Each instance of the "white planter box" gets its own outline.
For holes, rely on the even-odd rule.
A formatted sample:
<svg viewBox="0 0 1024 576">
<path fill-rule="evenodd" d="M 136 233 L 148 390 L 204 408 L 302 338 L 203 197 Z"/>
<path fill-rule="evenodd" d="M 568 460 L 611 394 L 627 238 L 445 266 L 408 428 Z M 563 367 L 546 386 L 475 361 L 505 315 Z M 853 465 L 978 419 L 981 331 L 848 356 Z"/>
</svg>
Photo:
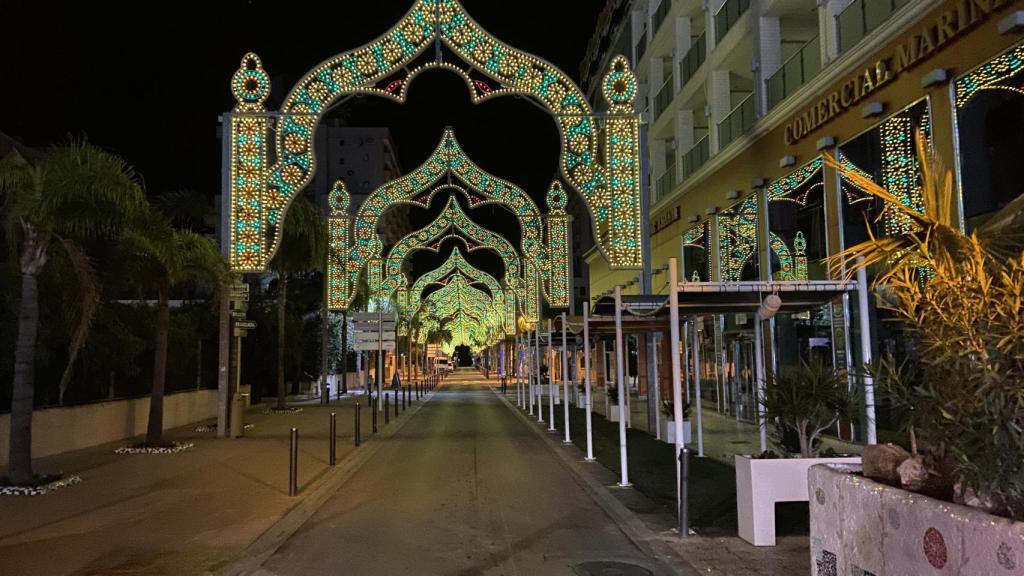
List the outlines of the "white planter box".
<svg viewBox="0 0 1024 576">
<path fill-rule="evenodd" d="M 675 444 L 675 425 L 674 421 L 668 420 L 660 420 L 661 432 L 661 440 L 670 444 Z M 691 422 L 688 420 L 683 420 L 683 443 L 688 444 L 692 442 L 691 429 Z"/>
<path fill-rule="evenodd" d="M 621 411 L 618 405 L 608 404 L 608 420 L 612 422 L 620 422 L 620 415 Z"/>
<path fill-rule="evenodd" d="M 735 455 L 738 531 L 741 538 L 756 546 L 772 546 L 776 545 L 775 530 L 775 503 L 780 502 L 795 502 L 808 501 L 808 469 L 815 464 L 860 464 L 860 457 L 831 458 L 799 458 L 755 459 L 748 456 Z"/>
<path fill-rule="evenodd" d="M 811 568 L 814 576 L 869 573 L 878 576 L 900 576 L 909 574 L 976 575 L 1024 575 L 1024 523 L 991 515 L 979 510 L 931 498 L 879 483 L 851 473 L 858 468 L 832 466 L 813 466 L 809 471 Z"/>
</svg>

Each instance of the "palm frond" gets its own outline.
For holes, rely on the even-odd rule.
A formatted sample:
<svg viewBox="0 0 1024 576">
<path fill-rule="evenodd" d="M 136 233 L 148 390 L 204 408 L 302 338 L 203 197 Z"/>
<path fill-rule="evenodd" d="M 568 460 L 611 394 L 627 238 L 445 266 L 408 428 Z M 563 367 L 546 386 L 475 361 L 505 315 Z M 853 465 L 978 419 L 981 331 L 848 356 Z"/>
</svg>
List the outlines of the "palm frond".
<svg viewBox="0 0 1024 576">
<path fill-rule="evenodd" d="M 71 378 L 78 355 L 85 343 L 101 301 L 102 285 L 92 260 L 81 246 L 61 236 L 56 236 L 59 245 L 62 249 L 61 254 L 67 261 L 68 266 L 58 267 L 62 279 L 65 315 L 71 328 L 68 356 L 68 361 L 60 381 L 60 391 L 65 391 Z"/>
</svg>

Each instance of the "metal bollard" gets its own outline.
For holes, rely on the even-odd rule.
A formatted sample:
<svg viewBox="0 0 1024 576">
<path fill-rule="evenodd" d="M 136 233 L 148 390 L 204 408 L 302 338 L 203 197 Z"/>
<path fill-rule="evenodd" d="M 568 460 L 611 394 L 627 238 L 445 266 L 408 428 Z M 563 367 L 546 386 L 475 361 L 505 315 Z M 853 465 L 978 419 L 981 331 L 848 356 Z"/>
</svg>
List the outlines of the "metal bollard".
<svg viewBox="0 0 1024 576">
<path fill-rule="evenodd" d="M 361 405 L 357 402 L 355 405 L 355 422 L 354 443 L 357 448 L 361 445 Z"/>
<path fill-rule="evenodd" d="M 336 412 L 330 412 L 330 427 L 329 462 L 330 466 L 336 466 L 336 440 L 337 436 L 336 432 L 337 428 Z"/>
<path fill-rule="evenodd" d="M 291 428 L 290 437 L 290 452 L 289 475 L 289 496 L 293 497 L 297 495 L 298 488 L 297 483 L 297 467 L 298 445 L 298 432 L 297 428 Z"/>
<path fill-rule="evenodd" d="M 371 411 L 372 415 L 371 419 L 372 421 L 372 433 L 377 433 L 378 431 L 377 402 L 376 398 L 371 397 L 370 404 Z"/>
<path fill-rule="evenodd" d="M 390 409 L 389 405 L 390 399 L 390 393 L 385 393 L 384 396 L 384 411 L 383 409 L 385 420 L 384 422 L 386 426 L 390 420 Z"/>
<path fill-rule="evenodd" d="M 394 416 L 397 418 L 399 415 L 401 400 L 400 393 L 397 389 L 394 393 L 395 393 L 394 411 Z"/>
<path fill-rule="evenodd" d="M 407 409 L 410 402 L 409 393 L 409 388 L 405 386 L 402 390 L 403 398 L 403 412 Z"/>
<path fill-rule="evenodd" d="M 679 495 L 680 493 L 678 514 L 679 526 L 678 526 L 680 537 L 684 538 L 688 536 L 688 488 L 689 450 L 686 446 L 682 446 L 679 456 L 680 466 Z"/>
</svg>

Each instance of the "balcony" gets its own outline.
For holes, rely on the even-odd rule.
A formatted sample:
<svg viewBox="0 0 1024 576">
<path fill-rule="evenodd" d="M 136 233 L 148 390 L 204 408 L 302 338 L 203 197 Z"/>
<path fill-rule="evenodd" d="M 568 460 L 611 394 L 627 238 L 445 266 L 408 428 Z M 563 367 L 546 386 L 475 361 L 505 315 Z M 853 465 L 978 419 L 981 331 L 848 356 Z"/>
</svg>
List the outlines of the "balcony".
<svg viewBox="0 0 1024 576">
<path fill-rule="evenodd" d="M 661 0 L 661 1 L 652 18 L 652 37 L 656 36 L 661 26 L 671 9 L 672 0 Z"/>
<path fill-rule="evenodd" d="M 695 76 L 697 71 L 704 62 L 706 58 L 706 37 L 705 33 L 701 33 L 693 42 L 684 57 L 679 64 L 680 88 L 684 87 L 689 80 Z"/>
<path fill-rule="evenodd" d="M 747 132 L 753 125 L 756 119 L 756 114 L 754 93 L 751 93 L 735 107 L 723 121 L 718 124 L 719 144 L 719 150 L 723 149 L 737 137 Z"/>
<path fill-rule="evenodd" d="M 783 100 L 791 95 L 820 72 L 821 64 L 819 38 L 816 36 L 805 44 L 792 56 L 767 80 L 768 108 L 770 109 Z"/>
<path fill-rule="evenodd" d="M 654 109 L 654 118 L 658 119 L 671 103 L 675 93 L 674 89 L 673 76 L 671 72 L 671 66 L 668 67 L 669 73 L 667 78 L 655 96 Z"/>
<path fill-rule="evenodd" d="M 654 202 L 656 203 L 670 194 L 677 184 L 676 171 L 676 165 L 674 161 L 658 178 L 656 182 Z"/>
<path fill-rule="evenodd" d="M 839 50 L 842 54 L 858 43 L 866 36 L 887 20 L 898 10 L 910 2 L 910 0 L 855 0 L 837 16 L 839 35 Z"/>
<path fill-rule="evenodd" d="M 636 61 L 633 66 L 638 66 L 642 59 L 646 51 L 648 43 L 647 31 L 645 29 L 639 39 L 637 43 L 635 48 L 636 56 Z"/>
<path fill-rule="evenodd" d="M 748 8 L 750 4 L 750 0 L 727 0 L 723 5 L 715 16 L 716 44 L 720 42 Z"/>
<path fill-rule="evenodd" d="M 709 138 L 706 134 L 702 139 L 697 142 L 693 147 L 684 154 L 682 158 L 683 166 L 683 178 L 684 180 L 697 171 L 708 160 L 710 153 Z"/>
</svg>

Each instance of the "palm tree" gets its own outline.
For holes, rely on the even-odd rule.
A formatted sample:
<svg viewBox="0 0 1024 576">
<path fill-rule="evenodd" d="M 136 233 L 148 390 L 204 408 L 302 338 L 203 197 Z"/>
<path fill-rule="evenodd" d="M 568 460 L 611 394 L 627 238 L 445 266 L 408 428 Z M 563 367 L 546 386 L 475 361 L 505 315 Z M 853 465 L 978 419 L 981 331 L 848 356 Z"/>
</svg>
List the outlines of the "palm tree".
<svg viewBox="0 0 1024 576">
<path fill-rule="evenodd" d="M 169 301 L 172 288 L 184 280 L 204 280 L 213 286 L 220 298 L 227 279 L 227 266 L 217 249 L 208 238 L 190 231 L 182 231 L 174 228 L 167 216 L 155 209 L 149 209 L 142 212 L 122 238 L 119 248 L 119 259 L 130 282 L 144 293 L 155 293 L 157 298 L 157 314 L 154 329 L 154 354 L 153 377 L 146 444 L 152 446 L 162 444 L 163 420 L 163 402 L 165 389 L 170 313 Z"/>
<path fill-rule="evenodd" d="M 53 150 L 38 162 L 30 163 L 15 150 L 0 161 L 0 207 L 7 232 L 18 252 L 21 278 L 21 295 L 15 354 L 15 362 L 10 425 L 9 479 L 14 483 L 27 483 L 33 480 L 31 453 L 31 427 L 34 402 L 34 362 L 39 318 L 38 278 L 49 261 L 62 260 L 73 269 L 77 288 L 85 296 L 78 303 L 73 324 L 69 367 L 84 342 L 99 300 L 97 277 L 82 245 L 93 240 L 115 237 L 129 218 L 145 204 L 145 198 L 132 167 L 123 159 L 81 140 L 72 140 Z"/>
<path fill-rule="evenodd" d="M 286 409 L 285 364 L 285 334 L 287 302 L 287 284 L 290 276 L 310 271 L 324 262 L 327 246 L 327 237 L 325 219 L 317 207 L 303 196 L 293 201 L 287 212 L 282 232 L 282 241 L 278 251 L 270 263 L 270 268 L 276 273 L 278 282 L 277 316 L 278 322 L 277 355 L 277 409 Z"/>
</svg>

